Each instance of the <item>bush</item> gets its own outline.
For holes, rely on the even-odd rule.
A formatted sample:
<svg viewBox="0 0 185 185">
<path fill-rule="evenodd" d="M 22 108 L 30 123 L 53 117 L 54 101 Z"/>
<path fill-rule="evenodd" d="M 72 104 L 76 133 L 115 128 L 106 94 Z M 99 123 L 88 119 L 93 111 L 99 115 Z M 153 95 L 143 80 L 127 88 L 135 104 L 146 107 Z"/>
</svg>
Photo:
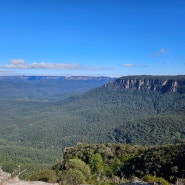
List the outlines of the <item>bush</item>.
<svg viewBox="0 0 185 185">
<path fill-rule="evenodd" d="M 57 176 L 55 171 L 53 170 L 41 170 L 43 171 L 39 171 L 31 175 L 28 179 L 32 181 L 42 181 L 46 182 L 53 183 L 57 182 Z"/>
<path fill-rule="evenodd" d="M 79 159 L 70 159 L 66 162 L 65 166 L 66 170 L 73 169 L 80 171 L 87 179 L 89 179 L 91 175 L 90 169 L 88 165 L 86 163 Z"/>
<path fill-rule="evenodd" d="M 147 175 L 143 177 L 143 180 L 148 182 L 155 183 L 153 182 L 158 183 L 156 182 L 161 182 L 162 185 L 169 185 L 169 182 L 164 179 L 165 178 L 159 177 L 155 177 L 151 175 Z"/>
<path fill-rule="evenodd" d="M 85 177 L 82 173 L 81 171 L 74 169 L 68 169 L 70 170 L 66 171 L 67 172 L 61 175 L 61 179 L 60 184 L 63 185 L 77 185 L 86 183 L 85 178 Z"/>
</svg>

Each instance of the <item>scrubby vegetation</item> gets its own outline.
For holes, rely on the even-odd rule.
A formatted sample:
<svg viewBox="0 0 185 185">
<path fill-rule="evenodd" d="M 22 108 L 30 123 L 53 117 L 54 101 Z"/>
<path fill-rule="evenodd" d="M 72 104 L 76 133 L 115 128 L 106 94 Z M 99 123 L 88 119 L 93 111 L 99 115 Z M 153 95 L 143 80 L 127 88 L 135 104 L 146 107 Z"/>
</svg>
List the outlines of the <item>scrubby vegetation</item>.
<svg viewBox="0 0 185 185">
<path fill-rule="evenodd" d="M 118 144 L 89 144 L 79 143 L 78 145 L 71 147 L 65 148 L 64 159 L 61 163 L 58 163 L 51 168 L 50 170 L 41 172 L 40 171 L 30 176 L 30 180 L 39 180 L 43 179 L 44 174 L 48 174 L 46 180 L 47 182 L 51 182 L 53 178 L 58 182 L 65 185 L 70 184 L 80 184 L 84 183 L 93 184 L 114 184 L 129 181 L 135 177 L 138 177 L 144 181 L 151 182 L 160 182 L 164 185 L 171 183 L 175 183 L 178 178 L 184 178 L 185 164 L 184 165 L 185 157 L 185 144 L 169 145 L 164 145 L 152 147 L 145 147 L 136 145 Z"/>
</svg>

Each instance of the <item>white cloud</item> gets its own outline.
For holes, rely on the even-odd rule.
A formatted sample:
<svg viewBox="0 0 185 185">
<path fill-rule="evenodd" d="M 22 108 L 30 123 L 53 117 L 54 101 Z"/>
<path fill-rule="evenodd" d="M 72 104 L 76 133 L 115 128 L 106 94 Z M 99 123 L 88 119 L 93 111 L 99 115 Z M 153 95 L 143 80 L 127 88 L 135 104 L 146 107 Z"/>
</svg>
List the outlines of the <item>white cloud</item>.
<svg viewBox="0 0 185 185">
<path fill-rule="evenodd" d="M 128 63 L 122 65 L 125 67 L 134 67 L 134 64 Z"/>
<path fill-rule="evenodd" d="M 23 59 L 12 59 L 10 63 L 15 65 L 20 64 L 25 64 L 25 60 Z"/>
<path fill-rule="evenodd" d="M 0 67 L 0 68 L 13 69 L 54 69 L 63 70 L 67 69 L 76 70 L 109 70 L 114 68 L 108 67 L 100 67 L 92 66 L 88 67 L 86 66 L 82 66 L 78 64 L 65 64 L 49 63 L 42 62 L 40 63 L 34 62 L 36 63 L 27 64 L 25 60 L 23 59 L 12 59 L 9 64 L 5 65 L 6 66 Z"/>
<path fill-rule="evenodd" d="M 166 53 L 168 51 L 166 49 L 162 48 L 158 51 L 159 55 L 161 53 Z"/>
<path fill-rule="evenodd" d="M 28 67 L 26 68 L 30 68 L 34 69 L 33 68 L 37 69 L 41 68 L 46 69 L 62 69 L 60 70 L 65 69 L 77 69 L 81 67 L 77 64 L 63 64 L 47 63 L 31 63 L 33 64 L 29 64 L 25 65 Z"/>
<path fill-rule="evenodd" d="M 168 52 L 169 51 L 163 48 L 161 48 L 161 49 L 154 53 L 148 56 L 153 57 L 157 57 L 164 53 Z"/>
<path fill-rule="evenodd" d="M 12 59 L 10 62 L 10 64 L 5 65 L 4 68 L 9 68 L 26 69 L 41 69 L 39 68 L 48 69 L 76 69 L 80 67 L 78 64 L 63 64 L 47 63 L 43 63 L 45 62 L 39 63 L 35 63 L 27 64 L 24 59 Z"/>
</svg>

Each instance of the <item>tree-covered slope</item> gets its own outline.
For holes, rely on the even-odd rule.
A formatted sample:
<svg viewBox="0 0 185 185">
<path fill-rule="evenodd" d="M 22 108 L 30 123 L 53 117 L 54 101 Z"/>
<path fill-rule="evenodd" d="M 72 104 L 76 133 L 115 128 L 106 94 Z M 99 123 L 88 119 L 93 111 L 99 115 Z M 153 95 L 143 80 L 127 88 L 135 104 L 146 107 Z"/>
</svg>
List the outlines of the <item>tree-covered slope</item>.
<svg viewBox="0 0 185 185">
<path fill-rule="evenodd" d="M 145 175 L 150 174 L 154 176 L 162 177 L 168 180 L 169 181 L 174 182 L 179 178 L 184 178 L 184 174 L 185 168 L 184 169 L 185 163 L 185 145 L 183 144 L 180 144 L 176 145 L 165 145 L 149 148 L 137 155 L 133 158 L 128 160 L 126 165 L 123 165 L 120 171 L 123 174 L 128 177 L 129 176 L 134 175 L 139 177 L 143 177 Z"/>
<path fill-rule="evenodd" d="M 15 100 L 16 101 L 1 101 L 1 113 L 0 122 L 1 126 L 0 137 L 20 143 L 26 146 L 31 146 L 47 148 L 48 147 L 62 147 L 75 144 L 80 141 L 97 143 L 112 142 L 128 142 L 123 139 L 121 141 L 122 136 L 115 135 L 115 130 L 121 130 L 124 139 L 124 131 L 128 134 L 129 143 L 134 143 L 150 145 L 158 142 L 161 143 L 174 143 L 175 141 L 184 137 L 183 132 L 174 129 L 176 126 L 176 121 L 180 121 L 179 125 L 183 126 L 183 115 L 175 115 L 179 113 L 174 112 L 174 110 L 179 109 L 185 106 L 185 94 L 181 94 L 177 92 L 162 93 L 150 90 L 146 91 L 137 91 L 114 88 L 111 84 L 91 91 L 82 95 L 70 97 L 64 100 L 52 102 Z M 155 132 L 159 133 L 154 143 L 153 139 Z M 157 127 L 151 133 L 150 131 L 153 127 Z M 165 132 L 164 137 L 159 136 Z"/>
<path fill-rule="evenodd" d="M 185 164 L 185 144 L 167 145 L 161 145 L 153 147 L 145 147 L 137 145 L 115 144 L 110 143 L 106 144 L 92 144 L 78 143 L 77 145 L 70 147 L 64 148 L 64 160 L 61 162 L 55 164 L 50 170 L 36 173 L 30 176 L 30 180 L 39 180 L 43 178 L 43 174 L 47 174 L 47 182 L 51 177 L 52 179 L 51 172 L 52 169 L 52 174 L 55 174 L 55 179 L 62 184 L 79 184 L 83 183 L 88 184 L 106 185 L 111 184 L 117 184 L 125 182 L 134 177 L 138 177 L 141 179 L 151 182 L 160 182 L 160 184 L 166 185 L 170 183 L 174 183 L 180 178 L 184 178 Z"/>
<path fill-rule="evenodd" d="M 20 166 L 21 170 L 26 170 L 24 174 L 23 175 L 25 176 L 32 173 L 37 170 L 41 170 L 51 168 L 52 164 L 61 159 L 62 153 L 60 150 L 44 149 L 40 149 L 31 147 L 27 147 L 21 146 L 14 142 L 11 142 L 6 140 L 0 139 L 0 165 L 3 169 L 4 170 L 12 173 L 13 171 L 18 169 L 18 166 Z"/>
<path fill-rule="evenodd" d="M 175 111 L 173 111 L 166 113 L 154 115 L 150 117 L 146 118 L 141 118 L 137 120 L 129 122 L 125 122 L 124 124 L 114 130 L 116 142 L 125 143 L 130 143 L 147 145 L 149 143 L 152 145 L 162 144 L 169 143 L 176 143 L 180 140 L 184 139 L 185 137 L 185 132 L 183 128 L 185 128 L 185 107 L 182 108 Z"/>
<path fill-rule="evenodd" d="M 64 99 L 57 99 L 54 101 L 40 101 L 42 100 L 33 101 L 21 99 L 22 100 L 0 100 L 0 138 L 12 142 L 21 147 L 28 147 L 40 149 L 49 149 L 53 151 L 60 151 L 63 147 L 74 145 L 79 142 L 92 143 L 104 143 L 113 142 L 148 145 L 165 144 L 175 143 L 185 136 L 183 129 L 185 126 L 184 118 L 185 94 L 174 91 L 165 92 L 155 91 L 151 89 L 146 90 L 126 89 L 120 85 L 118 89 L 118 81 L 114 82 L 92 90 L 86 93 Z"/>
</svg>

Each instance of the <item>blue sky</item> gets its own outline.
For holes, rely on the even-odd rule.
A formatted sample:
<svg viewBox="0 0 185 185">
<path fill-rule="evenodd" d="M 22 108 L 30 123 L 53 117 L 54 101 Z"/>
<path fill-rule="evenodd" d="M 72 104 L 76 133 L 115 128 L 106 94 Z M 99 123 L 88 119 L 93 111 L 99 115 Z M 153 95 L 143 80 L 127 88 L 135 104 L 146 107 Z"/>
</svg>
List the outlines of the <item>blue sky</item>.
<svg viewBox="0 0 185 185">
<path fill-rule="evenodd" d="M 185 74 L 185 0 L 0 0 L 0 75 L 63 75 L 67 76 L 76 75 L 103 76 L 109 76 L 116 77 L 128 75 L 140 75 L 144 74 L 155 75 L 174 75 Z"/>
</svg>

